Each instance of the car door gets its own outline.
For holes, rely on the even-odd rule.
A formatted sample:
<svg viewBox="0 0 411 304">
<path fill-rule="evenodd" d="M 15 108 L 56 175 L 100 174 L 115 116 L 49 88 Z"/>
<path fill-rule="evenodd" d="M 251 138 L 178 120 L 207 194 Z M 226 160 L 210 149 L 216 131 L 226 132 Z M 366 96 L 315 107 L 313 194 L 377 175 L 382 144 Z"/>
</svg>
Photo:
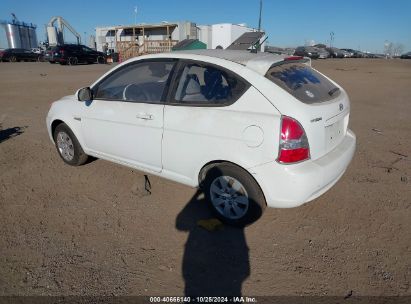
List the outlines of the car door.
<svg viewBox="0 0 411 304">
<path fill-rule="evenodd" d="M 31 50 L 25 49 L 23 52 L 24 60 L 32 61 L 34 58 L 34 54 Z"/>
<path fill-rule="evenodd" d="M 70 48 L 70 56 L 72 57 L 76 57 L 79 63 L 80 62 L 85 62 L 86 60 L 82 51 L 82 46 L 78 45 L 71 45 Z"/>
<path fill-rule="evenodd" d="M 82 61 L 87 62 L 95 62 L 96 60 L 95 56 L 93 54 L 93 50 L 87 47 L 83 46 L 79 46 L 81 55 Z"/>
<path fill-rule="evenodd" d="M 234 162 L 251 149 L 260 145 L 257 141 L 260 135 L 258 124 L 262 127 L 272 124 L 273 119 L 270 113 L 272 106 L 262 95 L 245 80 L 229 70 L 212 64 L 191 60 L 181 60 L 174 83 L 164 110 L 164 129 L 162 151 L 163 173 L 183 183 L 190 184 L 197 179 L 198 170 L 210 160 L 228 159 Z M 268 115 L 260 115 L 255 109 L 252 113 L 246 114 L 249 109 L 248 100 L 266 105 L 264 110 Z M 253 153 L 260 158 L 255 162 L 263 160 L 262 153 Z M 243 132 L 250 126 L 248 134 Z M 271 154 L 265 159 L 271 158 Z"/>
<path fill-rule="evenodd" d="M 160 60 L 147 60 L 134 62 L 121 67 L 110 74 L 92 88 L 94 96 L 93 101 L 83 104 L 82 111 L 82 130 L 85 142 L 86 150 L 99 157 L 106 158 L 122 163 L 157 172 L 162 170 L 162 156 L 161 151 L 163 128 L 163 120 L 164 100 L 168 90 L 170 78 L 175 64 L 175 60 L 162 59 Z"/>
</svg>

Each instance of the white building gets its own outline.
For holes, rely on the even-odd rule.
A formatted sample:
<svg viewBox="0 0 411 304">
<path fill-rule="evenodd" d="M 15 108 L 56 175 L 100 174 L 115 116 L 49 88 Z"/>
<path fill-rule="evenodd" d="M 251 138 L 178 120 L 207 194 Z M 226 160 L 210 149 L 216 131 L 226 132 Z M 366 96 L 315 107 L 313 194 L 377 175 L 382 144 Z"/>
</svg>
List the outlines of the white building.
<svg viewBox="0 0 411 304">
<path fill-rule="evenodd" d="M 198 26 L 199 32 L 198 39 L 207 45 L 207 49 L 212 49 L 221 48 L 225 49 L 233 43 L 238 38 L 245 33 L 250 32 L 256 32 L 259 30 L 248 27 L 244 24 L 240 24 L 220 23 L 222 24 L 206 25 L 202 25 Z"/>
<path fill-rule="evenodd" d="M 139 42 L 140 46 L 145 41 L 149 40 L 156 41 L 161 41 L 170 39 L 174 41 L 180 41 L 186 39 L 197 39 L 197 28 L 195 23 L 185 21 L 173 23 L 163 22 L 156 24 L 138 24 L 126 26 L 116 26 L 96 27 L 96 49 L 99 51 L 103 51 L 103 47 L 107 42 L 108 48 L 113 52 L 117 52 L 116 41 L 131 41 L 135 40 Z"/>
<path fill-rule="evenodd" d="M 96 49 L 101 52 L 103 51 L 103 47 L 107 42 L 108 46 L 108 49 L 113 51 L 113 53 L 116 49 L 116 45 L 115 28 L 114 26 L 109 26 L 107 27 L 98 27 L 94 30 L 96 30 Z"/>
<path fill-rule="evenodd" d="M 204 25 L 196 26 L 194 22 L 185 21 L 173 23 L 164 22 L 156 24 L 139 24 L 127 26 L 118 26 L 96 27 L 96 47 L 98 51 L 103 51 L 103 47 L 106 43 L 112 52 L 118 52 L 116 42 L 121 41 L 136 41 L 140 46 L 148 40 L 155 41 L 170 40 L 177 42 L 187 39 L 197 39 L 206 44 L 208 49 L 212 49 L 221 48 L 225 49 L 241 36 L 245 33 L 256 32 L 259 30 L 248 27 L 244 24 L 237 24 L 225 23 L 209 25 Z"/>
</svg>

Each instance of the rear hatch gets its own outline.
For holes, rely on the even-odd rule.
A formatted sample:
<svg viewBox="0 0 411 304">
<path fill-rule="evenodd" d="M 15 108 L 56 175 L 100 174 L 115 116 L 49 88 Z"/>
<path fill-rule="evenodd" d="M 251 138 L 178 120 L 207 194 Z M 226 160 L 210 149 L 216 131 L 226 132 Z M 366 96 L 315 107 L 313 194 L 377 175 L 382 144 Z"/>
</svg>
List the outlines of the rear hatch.
<svg viewBox="0 0 411 304">
<path fill-rule="evenodd" d="M 347 131 L 349 119 L 350 106 L 348 97 L 344 90 L 335 83 L 314 69 L 307 65 L 305 60 L 286 60 L 275 64 L 268 70 L 266 77 L 293 96 L 297 101 L 297 106 L 288 108 L 286 113 L 280 110 L 283 115 L 291 116 L 299 121 L 305 130 L 309 142 L 311 159 L 318 159 L 334 149 L 337 145 L 341 143 Z"/>
</svg>

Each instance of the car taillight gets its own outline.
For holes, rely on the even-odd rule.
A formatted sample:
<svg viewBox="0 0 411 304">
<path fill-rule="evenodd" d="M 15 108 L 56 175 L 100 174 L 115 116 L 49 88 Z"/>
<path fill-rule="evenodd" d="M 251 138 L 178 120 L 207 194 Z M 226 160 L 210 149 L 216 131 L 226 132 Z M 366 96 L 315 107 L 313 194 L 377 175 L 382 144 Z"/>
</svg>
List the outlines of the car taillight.
<svg viewBox="0 0 411 304">
<path fill-rule="evenodd" d="M 59 52 L 63 57 L 65 53 L 65 50 L 64 49 L 60 49 Z"/>
<path fill-rule="evenodd" d="M 310 152 L 308 140 L 305 132 L 303 128 L 300 123 L 296 120 L 290 117 L 282 116 L 281 129 L 280 144 L 278 157 L 277 161 L 281 163 L 288 164 L 299 162 L 306 160 L 310 158 Z"/>
</svg>

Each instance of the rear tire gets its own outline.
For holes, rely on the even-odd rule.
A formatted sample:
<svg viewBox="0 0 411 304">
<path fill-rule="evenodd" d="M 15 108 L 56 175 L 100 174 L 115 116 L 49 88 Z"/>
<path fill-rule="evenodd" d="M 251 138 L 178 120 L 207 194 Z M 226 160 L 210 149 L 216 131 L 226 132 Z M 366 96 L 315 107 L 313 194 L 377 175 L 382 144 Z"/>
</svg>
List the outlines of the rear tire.
<svg viewBox="0 0 411 304">
<path fill-rule="evenodd" d="M 65 163 L 72 166 L 79 166 L 84 164 L 88 160 L 88 156 L 83 150 L 75 135 L 67 125 L 63 123 L 57 126 L 54 132 L 53 136 L 56 148 L 60 156 Z"/>
<path fill-rule="evenodd" d="M 216 216 L 224 222 L 230 225 L 242 227 L 251 224 L 261 217 L 266 206 L 265 198 L 259 186 L 252 176 L 243 169 L 232 164 L 224 163 L 217 166 L 213 167 L 207 172 L 204 184 L 204 190 L 205 196 Z"/>
<path fill-rule="evenodd" d="M 69 57 L 68 62 L 69 65 L 77 65 L 78 63 L 78 58 L 76 57 Z"/>
</svg>

